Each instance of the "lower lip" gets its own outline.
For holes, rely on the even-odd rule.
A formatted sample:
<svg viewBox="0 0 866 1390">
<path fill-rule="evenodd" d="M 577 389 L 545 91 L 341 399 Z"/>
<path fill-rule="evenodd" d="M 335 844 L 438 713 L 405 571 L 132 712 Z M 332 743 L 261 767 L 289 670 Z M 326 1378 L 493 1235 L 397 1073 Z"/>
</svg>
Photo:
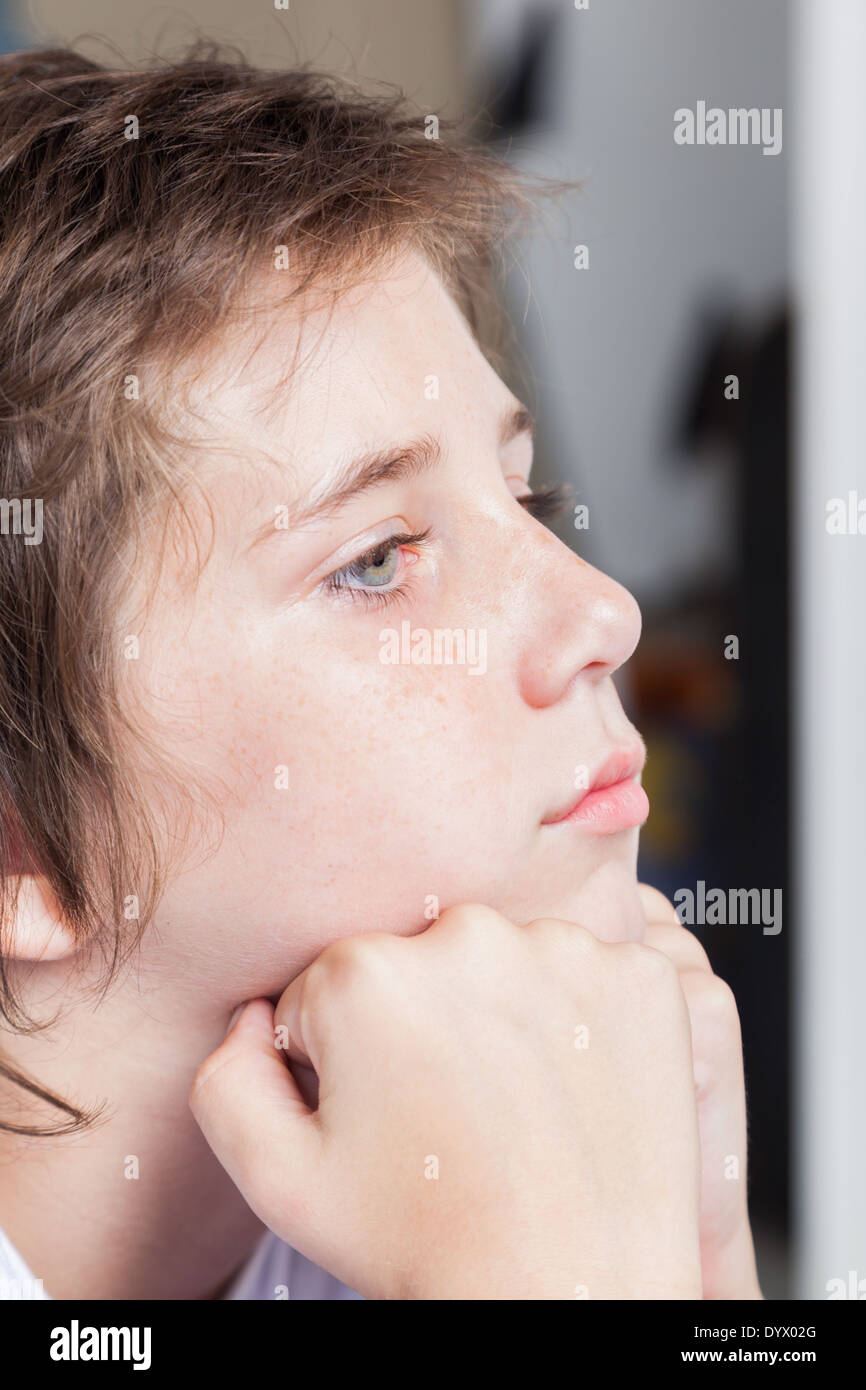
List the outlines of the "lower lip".
<svg viewBox="0 0 866 1390">
<path fill-rule="evenodd" d="M 639 783 L 631 779 L 624 780 L 589 792 L 569 815 L 553 824 L 579 823 L 600 834 L 608 834 L 642 825 L 649 815 L 650 807 L 647 794 Z"/>
</svg>

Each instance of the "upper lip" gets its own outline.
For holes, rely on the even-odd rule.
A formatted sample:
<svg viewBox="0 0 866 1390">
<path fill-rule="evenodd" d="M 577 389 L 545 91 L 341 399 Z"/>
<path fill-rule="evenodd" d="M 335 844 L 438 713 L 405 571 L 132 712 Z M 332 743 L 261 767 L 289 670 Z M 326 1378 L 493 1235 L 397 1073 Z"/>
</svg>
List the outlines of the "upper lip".
<svg viewBox="0 0 866 1390">
<path fill-rule="evenodd" d="M 642 770 L 646 757 L 646 749 L 642 743 L 635 743 L 613 751 L 602 761 L 590 779 L 589 786 L 581 790 L 566 806 L 545 818 L 541 824 L 551 824 L 565 819 L 573 813 L 587 795 L 598 790 L 638 776 Z"/>
</svg>

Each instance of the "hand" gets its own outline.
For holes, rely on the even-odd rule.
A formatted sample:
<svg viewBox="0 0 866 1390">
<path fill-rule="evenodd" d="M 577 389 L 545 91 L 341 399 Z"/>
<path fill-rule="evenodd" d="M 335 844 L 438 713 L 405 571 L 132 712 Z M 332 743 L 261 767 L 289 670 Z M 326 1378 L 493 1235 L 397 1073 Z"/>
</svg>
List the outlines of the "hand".
<svg viewBox="0 0 866 1390">
<path fill-rule="evenodd" d="M 275 1010 L 266 999 L 248 1002 L 227 1037 L 196 1073 L 189 1104 L 213 1150 L 260 1219 L 281 1238 L 369 1299 L 701 1298 L 698 1234 L 699 1150 L 688 1013 L 676 971 L 664 956 L 637 943 L 601 943 L 585 927 L 547 918 L 518 927 L 492 909 L 474 904 L 452 907 L 426 931 L 409 939 L 375 932 L 334 942 L 286 989 Z M 319 1109 L 310 1110 L 284 1058 L 319 1074 Z"/>
<path fill-rule="evenodd" d="M 700 1244 L 704 1299 L 763 1298 L 759 1287 L 747 1203 L 746 1149 L 747 1145 L 745 1091 L 740 1023 L 734 995 L 725 981 L 714 975 L 704 948 L 680 922 L 672 905 L 655 889 L 642 883 L 639 888 L 648 924 L 643 943 L 665 954 L 677 968 L 690 1016 L 701 1148 Z"/>
</svg>

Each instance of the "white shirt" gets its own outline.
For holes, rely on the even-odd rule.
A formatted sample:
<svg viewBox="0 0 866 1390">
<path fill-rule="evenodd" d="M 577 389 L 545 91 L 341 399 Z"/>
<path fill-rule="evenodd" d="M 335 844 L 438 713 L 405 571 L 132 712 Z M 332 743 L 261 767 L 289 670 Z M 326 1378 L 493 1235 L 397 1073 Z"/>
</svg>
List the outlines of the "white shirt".
<svg viewBox="0 0 866 1390">
<path fill-rule="evenodd" d="M 362 1296 L 322 1269 L 312 1263 L 268 1230 L 261 1238 L 249 1259 L 235 1277 L 223 1298 L 227 1300 L 267 1300 L 292 1299 L 326 1301 L 331 1300 L 360 1300 Z M 50 1299 L 51 1295 L 46 1292 L 4 1233 L 0 1229 L 0 1300 L 20 1299 Z"/>
</svg>

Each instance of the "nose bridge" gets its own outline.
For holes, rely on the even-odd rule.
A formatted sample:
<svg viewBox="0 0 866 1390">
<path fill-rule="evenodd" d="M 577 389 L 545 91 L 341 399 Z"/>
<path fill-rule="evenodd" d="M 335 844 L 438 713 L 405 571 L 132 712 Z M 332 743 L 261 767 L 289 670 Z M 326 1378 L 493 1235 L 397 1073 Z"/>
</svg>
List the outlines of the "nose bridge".
<svg viewBox="0 0 866 1390">
<path fill-rule="evenodd" d="M 632 655 L 640 636 L 641 616 L 637 601 L 622 585 L 585 561 L 547 529 L 528 536 L 524 533 L 512 554 L 513 582 L 520 592 L 518 639 L 521 689 L 526 702 L 534 706 L 554 703 L 579 675 L 596 682 L 611 674 Z"/>
</svg>

